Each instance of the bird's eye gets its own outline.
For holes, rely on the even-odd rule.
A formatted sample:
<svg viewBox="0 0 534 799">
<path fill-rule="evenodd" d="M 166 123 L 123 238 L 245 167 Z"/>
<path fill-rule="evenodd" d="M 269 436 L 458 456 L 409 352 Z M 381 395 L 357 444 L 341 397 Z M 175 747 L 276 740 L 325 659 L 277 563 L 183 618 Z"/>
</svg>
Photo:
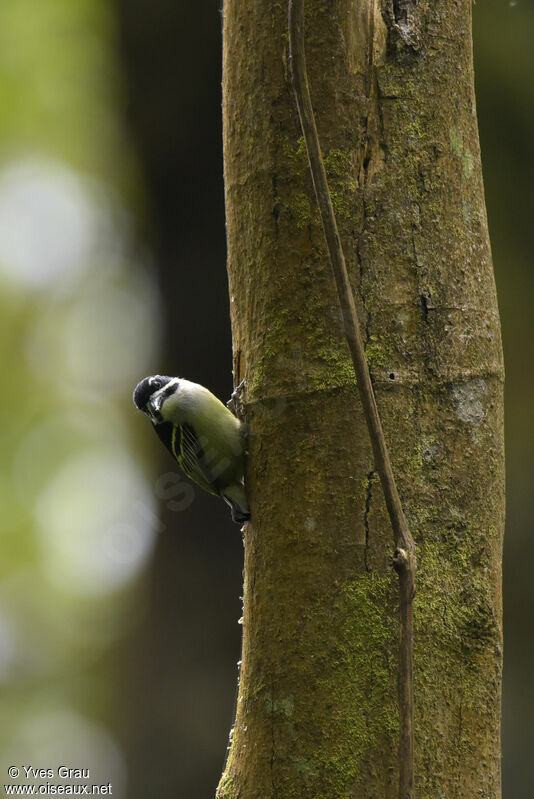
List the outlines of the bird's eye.
<svg viewBox="0 0 534 799">
<path fill-rule="evenodd" d="M 158 378 L 152 377 L 149 382 L 150 386 L 154 389 L 156 390 L 162 387 L 162 381 Z"/>
</svg>

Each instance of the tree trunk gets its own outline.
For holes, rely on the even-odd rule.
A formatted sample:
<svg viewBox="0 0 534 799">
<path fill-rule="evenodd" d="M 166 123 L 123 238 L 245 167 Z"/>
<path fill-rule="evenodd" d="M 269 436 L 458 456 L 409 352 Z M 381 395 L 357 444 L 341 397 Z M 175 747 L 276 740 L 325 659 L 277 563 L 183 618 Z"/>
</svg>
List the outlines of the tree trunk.
<svg viewBox="0 0 534 799">
<path fill-rule="evenodd" d="M 502 360 L 499 325 L 485 211 L 473 85 L 470 0 L 360 2 L 308 0 L 307 7 L 307 55 L 311 89 L 330 186 L 365 337 L 367 356 L 404 508 L 418 547 L 419 566 L 415 612 L 416 792 L 419 797 L 500 797 L 501 555 L 503 516 Z M 226 0 L 224 11 L 224 141 L 229 268 L 236 382 L 246 379 L 246 405 L 250 432 L 247 482 L 253 516 L 245 530 L 243 650 L 237 717 L 228 761 L 218 789 L 218 799 L 393 797 L 397 794 L 398 711 L 396 682 L 398 642 L 397 579 L 390 566 L 392 535 L 356 389 L 287 72 L 287 4 Z"/>
</svg>

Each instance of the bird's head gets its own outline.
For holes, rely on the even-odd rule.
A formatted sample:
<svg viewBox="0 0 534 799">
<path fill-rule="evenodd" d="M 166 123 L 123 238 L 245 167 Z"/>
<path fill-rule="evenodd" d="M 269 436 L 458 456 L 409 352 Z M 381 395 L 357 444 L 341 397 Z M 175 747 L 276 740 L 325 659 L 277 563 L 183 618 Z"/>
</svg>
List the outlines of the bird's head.
<svg viewBox="0 0 534 799">
<path fill-rule="evenodd" d="M 148 415 L 154 424 L 156 424 L 163 421 L 162 409 L 166 400 L 175 393 L 179 383 L 179 379 L 160 375 L 154 375 L 145 378 L 138 383 L 133 393 L 133 401 L 136 407 Z"/>
</svg>

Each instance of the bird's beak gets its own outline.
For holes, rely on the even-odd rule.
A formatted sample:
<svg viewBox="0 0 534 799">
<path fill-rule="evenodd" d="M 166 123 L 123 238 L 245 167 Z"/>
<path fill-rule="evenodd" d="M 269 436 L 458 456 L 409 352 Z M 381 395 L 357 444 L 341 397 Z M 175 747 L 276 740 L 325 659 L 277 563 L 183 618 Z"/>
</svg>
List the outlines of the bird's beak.
<svg viewBox="0 0 534 799">
<path fill-rule="evenodd" d="M 147 412 L 150 417 L 154 423 L 156 423 L 161 420 L 160 412 L 162 404 L 162 399 L 163 399 L 161 395 L 155 395 L 147 402 L 146 407 Z"/>
</svg>

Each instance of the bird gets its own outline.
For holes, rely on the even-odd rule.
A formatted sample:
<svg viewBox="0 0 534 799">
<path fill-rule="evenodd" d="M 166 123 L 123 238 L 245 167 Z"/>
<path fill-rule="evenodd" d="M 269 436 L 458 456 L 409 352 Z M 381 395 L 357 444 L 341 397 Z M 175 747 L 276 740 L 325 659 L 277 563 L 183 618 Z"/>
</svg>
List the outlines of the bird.
<svg viewBox="0 0 534 799">
<path fill-rule="evenodd" d="M 221 401 L 204 386 L 179 377 L 171 377 L 157 374 L 143 378 L 134 389 L 133 396 L 134 405 L 149 417 L 157 434 L 187 477 L 209 493 L 220 496 L 230 507 L 233 521 L 242 524 L 251 517 L 244 484 L 245 426 Z"/>
</svg>

